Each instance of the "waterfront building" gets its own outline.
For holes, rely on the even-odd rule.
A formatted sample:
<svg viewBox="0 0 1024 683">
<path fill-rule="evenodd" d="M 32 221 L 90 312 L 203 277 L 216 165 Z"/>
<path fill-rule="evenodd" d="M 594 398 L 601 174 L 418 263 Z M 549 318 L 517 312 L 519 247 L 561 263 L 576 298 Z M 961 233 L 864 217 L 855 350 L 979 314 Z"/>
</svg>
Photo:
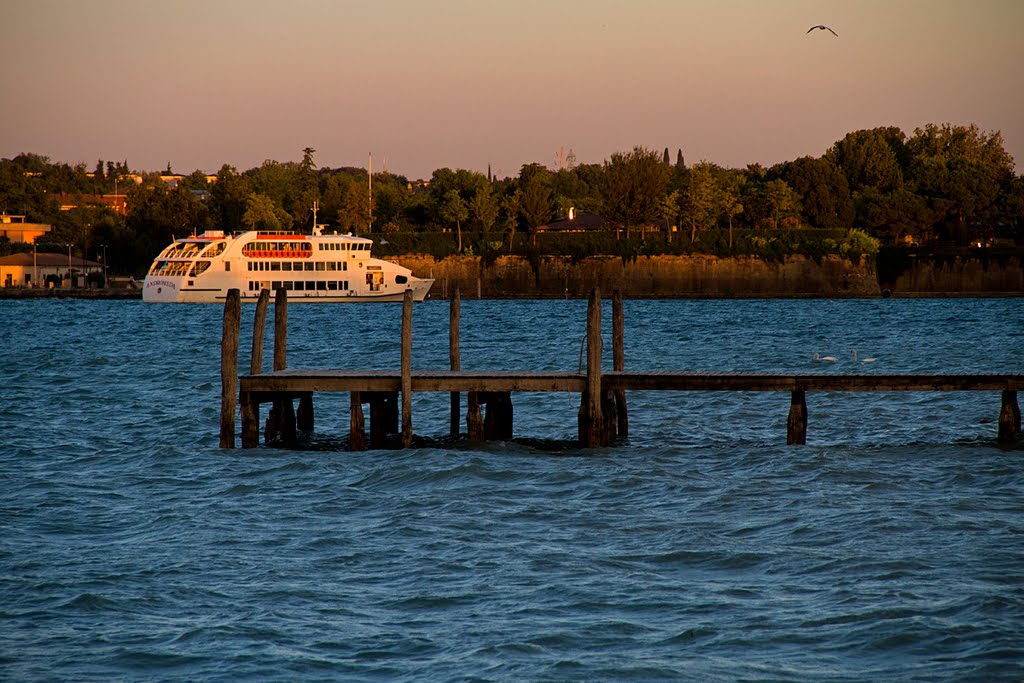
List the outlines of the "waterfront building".
<svg viewBox="0 0 1024 683">
<path fill-rule="evenodd" d="M 6 288 L 15 287 L 55 287 L 74 288 L 87 286 L 90 274 L 103 274 L 103 264 L 85 259 L 60 253 L 20 253 L 0 258 L 0 287 Z"/>
</svg>

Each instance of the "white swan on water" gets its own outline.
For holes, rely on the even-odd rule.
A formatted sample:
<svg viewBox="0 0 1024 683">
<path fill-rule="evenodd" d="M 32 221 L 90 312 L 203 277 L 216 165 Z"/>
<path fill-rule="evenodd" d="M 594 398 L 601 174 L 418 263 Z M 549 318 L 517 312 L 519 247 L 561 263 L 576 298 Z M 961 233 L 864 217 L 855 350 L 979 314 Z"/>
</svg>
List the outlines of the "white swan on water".
<svg viewBox="0 0 1024 683">
<path fill-rule="evenodd" d="M 836 362 L 838 359 L 832 356 L 822 356 L 816 352 L 812 356 L 812 360 L 817 361 L 832 362 Z"/>
<path fill-rule="evenodd" d="M 859 362 L 866 363 L 870 363 L 875 362 L 878 360 L 872 356 L 867 358 L 862 358 Z M 853 362 L 858 362 L 858 356 L 856 349 L 851 349 L 853 356 Z"/>
</svg>

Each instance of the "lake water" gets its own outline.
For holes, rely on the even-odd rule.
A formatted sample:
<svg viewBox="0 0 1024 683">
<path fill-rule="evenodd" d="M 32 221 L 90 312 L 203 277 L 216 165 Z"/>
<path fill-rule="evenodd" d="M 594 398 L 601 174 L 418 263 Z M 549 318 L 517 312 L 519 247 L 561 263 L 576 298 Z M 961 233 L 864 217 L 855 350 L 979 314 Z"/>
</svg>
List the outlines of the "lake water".
<svg viewBox="0 0 1024 683">
<path fill-rule="evenodd" d="M 430 446 L 401 451 L 345 452 L 348 396 L 316 396 L 316 432 L 304 450 L 218 450 L 221 308 L 216 306 L 46 300 L 0 302 L 0 597 L 0 680 L 407 680 L 1018 681 L 1024 678 L 1024 450 L 996 447 L 999 392 L 808 394 L 808 445 L 784 446 L 789 393 L 630 394 L 630 439 L 608 448 L 587 450 L 574 446 L 578 397 L 550 394 L 514 395 L 516 442 L 481 445 L 446 440 L 448 395 L 416 395 L 413 428 Z M 1024 372 L 1024 300 L 836 300 L 832 301 L 626 301 L 626 368 L 825 372 Z M 586 317 L 584 301 L 463 301 L 462 368 L 577 370 Z M 290 306 L 289 367 L 398 367 L 401 306 L 380 305 Z M 430 300 L 414 308 L 413 365 L 418 368 L 447 368 L 448 304 Z M 242 364 L 247 368 L 253 306 L 243 308 Z M 837 357 L 836 363 L 814 362 L 814 352 Z"/>
</svg>

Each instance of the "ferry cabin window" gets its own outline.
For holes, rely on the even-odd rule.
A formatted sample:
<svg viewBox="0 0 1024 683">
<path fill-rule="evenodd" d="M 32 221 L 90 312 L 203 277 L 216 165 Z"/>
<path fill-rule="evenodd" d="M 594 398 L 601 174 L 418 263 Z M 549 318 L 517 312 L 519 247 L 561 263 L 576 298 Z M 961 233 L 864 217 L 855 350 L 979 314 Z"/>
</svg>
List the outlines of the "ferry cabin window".
<svg viewBox="0 0 1024 683">
<path fill-rule="evenodd" d="M 396 280 L 396 284 L 405 284 L 409 281 L 408 280 L 407 276 L 403 275 L 396 275 L 395 282 Z"/>
<path fill-rule="evenodd" d="M 225 266 L 225 271 L 230 272 L 231 268 L 231 264 L 230 261 L 226 261 L 224 262 Z"/>
<path fill-rule="evenodd" d="M 284 271 L 292 271 L 292 263 L 290 262 L 282 262 L 281 265 L 281 270 Z"/>
</svg>

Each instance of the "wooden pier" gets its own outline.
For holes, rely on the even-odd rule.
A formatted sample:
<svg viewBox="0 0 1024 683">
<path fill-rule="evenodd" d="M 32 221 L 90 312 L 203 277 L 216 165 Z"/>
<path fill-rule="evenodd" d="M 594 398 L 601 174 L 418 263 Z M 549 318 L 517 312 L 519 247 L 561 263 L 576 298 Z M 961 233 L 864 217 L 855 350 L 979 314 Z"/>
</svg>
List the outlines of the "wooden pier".
<svg viewBox="0 0 1024 683">
<path fill-rule="evenodd" d="M 1006 446 L 1019 442 L 1022 421 L 1016 393 L 1024 384 L 1024 374 L 784 374 L 771 373 L 651 372 L 625 370 L 623 301 L 617 291 L 612 298 L 613 369 L 602 373 L 601 298 L 595 289 L 588 302 L 585 370 L 577 372 L 486 371 L 462 370 L 459 349 L 460 300 L 458 290 L 452 293 L 450 319 L 450 369 L 441 370 L 411 370 L 412 298 L 408 291 L 403 304 L 400 370 L 333 369 L 287 369 L 287 294 L 279 289 L 275 302 L 275 340 L 273 372 L 262 373 L 264 330 L 270 292 L 263 291 L 256 307 L 249 375 L 237 376 L 240 305 L 239 291 L 231 290 L 225 303 L 222 346 L 222 393 L 220 447 L 234 448 L 236 411 L 240 407 L 242 448 L 259 446 L 259 405 L 266 402 L 272 406 L 264 426 L 265 442 L 295 443 L 297 431 L 312 432 L 314 423 L 313 394 L 323 392 L 346 392 L 350 394 L 348 450 L 386 447 L 398 435 L 405 448 L 413 443 L 411 397 L 414 392 L 450 393 L 451 399 L 450 435 L 459 436 L 461 392 L 467 393 L 467 436 L 476 441 L 505 440 L 513 438 L 513 394 L 523 392 L 579 393 L 581 403 L 577 417 L 579 442 L 584 447 L 602 447 L 628 434 L 627 391 L 766 391 L 791 393 L 786 435 L 788 444 L 806 444 L 808 422 L 805 393 L 857 391 L 981 391 L 1002 392 L 996 440 Z M 370 430 L 368 441 L 363 406 L 369 404 Z"/>
</svg>

